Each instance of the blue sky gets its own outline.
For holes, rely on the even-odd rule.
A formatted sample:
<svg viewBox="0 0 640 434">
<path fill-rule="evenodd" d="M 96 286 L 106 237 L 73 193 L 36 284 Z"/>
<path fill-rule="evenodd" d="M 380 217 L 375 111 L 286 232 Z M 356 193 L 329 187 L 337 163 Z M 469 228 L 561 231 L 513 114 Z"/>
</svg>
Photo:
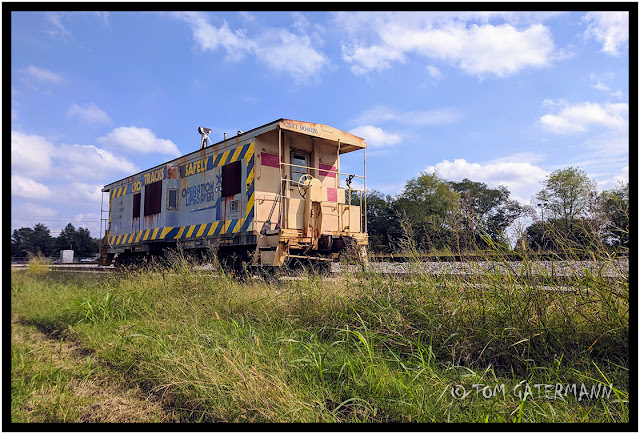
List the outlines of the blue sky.
<svg viewBox="0 0 640 434">
<path fill-rule="evenodd" d="M 629 179 L 629 16 L 627 12 L 584 12 L 360 12 L 12 12 L 11 22 L 11 229 L 45 223 L 55 236 L 68 223 L 89 228 L 93 236 L 99 236 L 101 187 L 109 183 L 199 148 L 198 125 L 212 128 L 212 141 L 283 118 L 327 124 L 365 138 L 367 145 L 367 187 L 392 195 L 400 193 L 406 181 L 425 171 L 455 182 L 465 177 L 493 186 L 506 185 L 516 199 L 527 204 L 550 172 L 570 166 L 578 166 L 596 180 L 601 191 Z M 361 172 L 361 157 L 352 155 L 342 161 L 345 171 Z"/>
</svg>

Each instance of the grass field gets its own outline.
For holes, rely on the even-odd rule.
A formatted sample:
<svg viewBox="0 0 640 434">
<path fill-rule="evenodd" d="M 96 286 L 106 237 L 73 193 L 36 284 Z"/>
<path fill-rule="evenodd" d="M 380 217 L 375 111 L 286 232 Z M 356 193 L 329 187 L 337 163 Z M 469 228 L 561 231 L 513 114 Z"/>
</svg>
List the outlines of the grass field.
<svg viewBox="0 0 640 434">
<path fill-rule="evenodd" d="M 628 273 L 617 279 L 606 279 L 597 272 L 577 275 L 571 290 L 554 291 L 546 281 L 544 289 L 526 276 L 526 258 L 521 270 L 485 272 L 480 276 L 436 277 L 418 272 L 403 276 L 369 274 L 365 269 L 331 278 L 308 276 L 298 280 L 233 279 L 220 271 L 192 271 L 189 261 L 178 254 L 167 267 L 105 275 L 53 272 L 34 262 L 26 270 L 11 272 L 11 422 L 544 422 L 629 422 L 629 292 Z"/>
</svg>

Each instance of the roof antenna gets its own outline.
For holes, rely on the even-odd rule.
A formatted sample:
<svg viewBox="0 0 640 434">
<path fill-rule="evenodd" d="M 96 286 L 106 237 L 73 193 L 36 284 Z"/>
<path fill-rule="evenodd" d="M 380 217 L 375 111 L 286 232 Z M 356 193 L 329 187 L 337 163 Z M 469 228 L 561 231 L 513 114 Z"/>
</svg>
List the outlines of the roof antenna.
<svg viewBox="0 0 640 434">
<path fill-rule="evenodd" d="M 198 127 L 198 131 L 202 138 L 201 140 L 201 144 L 200 149 L 206 148 L 207 144 L 208 134 L 212 133 L 210 128 L 200 127 Z"/>
</svg>

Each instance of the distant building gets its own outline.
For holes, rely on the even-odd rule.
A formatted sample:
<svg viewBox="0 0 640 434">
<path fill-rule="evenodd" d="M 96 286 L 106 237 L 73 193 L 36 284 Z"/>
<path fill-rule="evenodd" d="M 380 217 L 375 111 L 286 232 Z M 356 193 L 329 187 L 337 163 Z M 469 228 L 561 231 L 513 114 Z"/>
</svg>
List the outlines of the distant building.
<svg viewBox="0 0 640 434">
<path fill-rule="evenodd" d="M 74 250 L 61 250 L 60 253 L 60 262 L 63 263 L 73 263 L 74 261 Z"/>
</svg>

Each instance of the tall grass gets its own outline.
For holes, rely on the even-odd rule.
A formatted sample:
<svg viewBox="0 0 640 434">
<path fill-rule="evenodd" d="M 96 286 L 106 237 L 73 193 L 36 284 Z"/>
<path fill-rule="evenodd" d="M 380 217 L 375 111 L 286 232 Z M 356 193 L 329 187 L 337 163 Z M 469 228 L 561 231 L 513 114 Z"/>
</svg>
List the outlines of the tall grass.
<svg viewBox="0 0 640 434">
<path fill-rule="evenodd" d="M 417 250 L 408 243 L 404 248 L 416 258 L 408 275 L 382 275 L 366 267 L 336 276 L 313 275 L 294 280 L 235 279 L 215 265 L 214 270 L 195 270 L 192 261 L 179 251 L 165 265 L 151 265 L 104 278 L 80 278 L 62 273 L 12 274 L 12 313 L 46 331 L 55 328 L 98 356 L 102 367 L 123 377 L 168 408 L 183 422 L 628 422 L 629 387 L 629 295 L 628 274 L 612 280 L 597 271 L 577 276 L 570 289 L 552 279 L 532 279 L 538 264 L 525 257 L 516 269 L 505 258 L 501 267 L 488 268 L 472 263 L 476 275 L 434 275 L 419 266 Z M 523 401 L 511 392 L 521 384 L 611 384 L 615 398 L 579 401 L 570 396 L 561 401 L 529 396 Z M 472 385 L 485 384 L 492 389 L 504 384 L 505 396 L 487 398 L 475 392 Z M 451 394 L 457 385 L 471 392 L 461 400 Z M 501 250 L 496 248 L 493 256 L 499 265 Z"/>
</svg>

